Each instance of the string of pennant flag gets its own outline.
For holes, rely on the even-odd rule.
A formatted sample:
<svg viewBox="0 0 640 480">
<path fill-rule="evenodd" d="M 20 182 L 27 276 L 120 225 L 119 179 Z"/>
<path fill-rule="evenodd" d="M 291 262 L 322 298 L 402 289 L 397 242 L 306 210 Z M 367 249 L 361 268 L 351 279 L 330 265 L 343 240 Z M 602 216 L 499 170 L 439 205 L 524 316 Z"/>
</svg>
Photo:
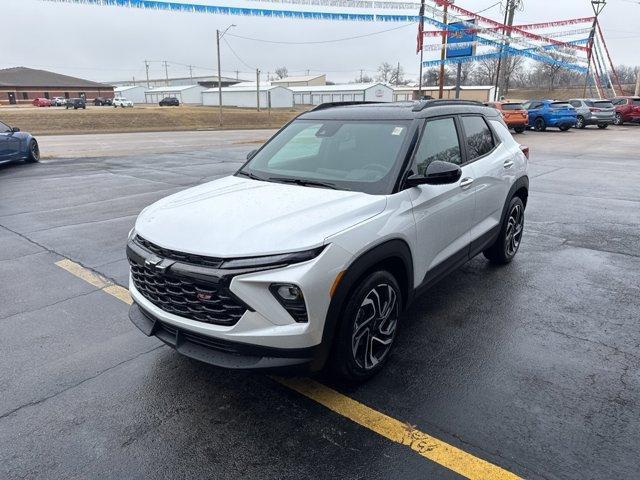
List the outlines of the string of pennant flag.
<svg viewBox="0 0 640 480">
<path fill-rule="evenodd" d="M 224 5 L 225 0 L 201 0 L 197 3 L 159 0 L 42 0 L 51 2 L 148 9 L 169 11 L 282 19 L 340 21 L 367 22 L 426 22 L 439 29 L 439 35 L 457 30 L 476 33 L 475 44 L 500 49 L 499 51 L 466 57 L 465 61 L 479 60 L 487 55 L 520 55 L 542 62 L 558 65 L 571 70 L 582 72 L 587 70 L 578 64 L 581 60 L 576 53 L 589 51 L 590 46 L 585 46 L 586 42 L 560 40 L 561 34 L 538 34 L 531 31 L 584 23 L 592 21 L 594 17 L 587 17 L 521 25 L 508 26 L 450 3 L 446 0 L 430 0 L 422 15 L 416 14 L 421 5 L 417 2 L 403 2 L 368 0 L 246 0 L 243 6 Z M 461 23 L 457 27 L 444 23 L 441 7 L 447 2 L 450 18 Z M 280 8 L 255 8 L 250 4 L 262 5 Z M 423 30 L 423 35 L 430 37 L 438 35 Z M 435 50 L 442 47 L 427 46 L 426 50 Z M 577 31 L 572 33 L 566 32 L 567 36 L 578 35 Z M 331 9 L 342 9 L 342 11 L 331 11 Z M 454 61 L 463 61 L 459 57 Z"/>
</svg>

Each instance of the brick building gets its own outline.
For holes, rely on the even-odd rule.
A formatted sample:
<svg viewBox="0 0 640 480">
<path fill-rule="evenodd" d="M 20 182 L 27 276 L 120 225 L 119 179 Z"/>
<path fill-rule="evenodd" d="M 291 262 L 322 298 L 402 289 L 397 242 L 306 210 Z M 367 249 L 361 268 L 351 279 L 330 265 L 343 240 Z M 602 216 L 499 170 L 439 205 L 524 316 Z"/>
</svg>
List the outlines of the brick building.
<svg viewBox="0 0 640 480">
<path fill-rule="evenodd" d="M 55 97 L 72 98 L 84 97 L 88 102 L 97 97 L 114 97 L 114 88 L 108 85 L 47 71 L 20 67 L 13 68 L 0 69 L 0 104 L 21 104 L 30 103 L 36 98 L 51 98 Z"/>
</svg>

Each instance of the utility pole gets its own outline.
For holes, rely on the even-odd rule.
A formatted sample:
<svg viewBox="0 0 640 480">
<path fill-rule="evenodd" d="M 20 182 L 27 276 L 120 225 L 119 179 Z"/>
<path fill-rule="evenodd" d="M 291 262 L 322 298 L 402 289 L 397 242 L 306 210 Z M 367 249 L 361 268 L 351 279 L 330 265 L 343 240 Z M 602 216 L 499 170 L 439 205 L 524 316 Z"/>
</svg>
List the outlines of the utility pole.
<svg viewBox="0 0 640 480">
<path fill-rule="evenodd" d="M 506 26 L 502 28 L 502 34 L 511 37 L 511 31 L 510 27 L 512 26 L 514 17 L 515 9 L 520 5 L 520 0 L 507 0 L 503 24 Z M 498 58 L 498 62 L 495 76 L 494 95 L 493 101 L 498 100 L 498 95 L 500 84 L 500 76 L 505 44 L 509 46 L 509 41 L 503 38 L 501 43 L 500 54 Z"/>
<path fill-rule="evenodd" d="M 424 53 L 423 42 L 424 38 L 423 34 L 424 30 L 424 20 L 425 0 L 421 0 L 421 6 L 419 12 L 419 20 L 418 35 L 417 44 L 420 51 L 419 79 L 418 100 L 422 99 L 423 74 L 423 61 Z"/>
<path fill-rule="evenodd" d="M 589 74 L 591 67 L 593 51 L 593 45 L 595 37 L 595 33 L 598 21 L 598 17 L 601 12 L 606 5 L 606 0 L 591 0 L 591 5 L 594 12 L 594 18 L 591 29 L 589 35 L 587 45 L 588 49 L 587 53 L 588 61 L 587 71 L 585 75 L 585 82 L 583 90 L 583 97 L 586 97 L 586 91 L 589 84 Z M 598 90 L 598 95 L 601 96 L 600 92 Z"/>
<path fill-rule="evenodd" d="M 220 40 L 227 31 L 231 28 L 237 25 L 233 24 L 227 27 L 222 33 L 220 30 L 216 29 L 216 39 L 217 57 L 218 83 L 219 117 L 219 126 L 222 127 L 223 123 L 223 108 L 222 93 L 221 70 Z"/>
<path fill-rule="evenodd" d="M 165 70 L 166 86 L 169 86 L 168 66 L 168 64 L 166 60 L 162 63 L 164 63 Z"/>
<path fill-rule="evenodd" d="M 400 63 L 399 61 L 397 65 L 396 78 L 396 86 L 399 86 L 400 80 L 399 76 L 400 74 Z"/>
<path fill-rule="evenodd" d="M 638 68 L 636 72 L 636 81 L 635 92 L 635 96 L 640 96 L 640 68 Z"/>
<path fill-rule="evenodd" d="M 193 80 L 193 66 L 191 65 L 188 66 L 190 73 L 190 78 L 192 82 Z"/>
<path fill-rule="evenodd" d="M 360 69 L 360 77 L 359 82 L 362 83 L 363 83 L 363 69 Z"/>
<path fill-rule="evenodd" d="M 256 68 L 256 81 L 257 101 L 257 110 L 259 113 L 260 109 L 260 70 Z"/>
<path fill-rule="evenodd" d="M 441 58 L 440 70 L 439 75 L 439 99 L 443 99 L 443 91 L 445 75 L 445 66 L 444 62 L 446 57 L 446 51 L 448 31 L 448 7 L 449 1 L 446 1 L 443 6 L 444 11 L 443 14 L 443 21 L 445 28 L 442 35 Z"/>
<path fill-rule="evenodd" d="M 236 72 L 236 80 L 239 80 L 239 70 L 234 71 Z"/>
<path fill-rule="evenodd" d="M 149 71 L 149 63 L 146 59 L 145 62 L 146 76 L 147 84 L 147 88 L 151 89 L 150 88 Z"/>
</svg>

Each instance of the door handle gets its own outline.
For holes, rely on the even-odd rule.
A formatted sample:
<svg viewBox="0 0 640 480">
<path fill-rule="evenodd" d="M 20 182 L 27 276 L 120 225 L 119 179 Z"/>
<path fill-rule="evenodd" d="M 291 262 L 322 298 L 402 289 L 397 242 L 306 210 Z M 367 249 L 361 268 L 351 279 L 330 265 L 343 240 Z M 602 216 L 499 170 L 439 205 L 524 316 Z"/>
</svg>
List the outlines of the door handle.
<svg viewBox="0 0 640 480">
<path fill-rule="evenodd" d="M 460 183 L 460 187 L 463 188 L 470 186 L 474 181 L 474 179 L 472 178 L 467 178 L 469 177 L 462 179 Z"/>
<path fill-rule="evenodd" d="M 515 163 L 511 160 L 508 160 L 504 162 L 503 167 L 505 168 L 509 168 L 513 166 L 514 164 Z"/>
</svg>

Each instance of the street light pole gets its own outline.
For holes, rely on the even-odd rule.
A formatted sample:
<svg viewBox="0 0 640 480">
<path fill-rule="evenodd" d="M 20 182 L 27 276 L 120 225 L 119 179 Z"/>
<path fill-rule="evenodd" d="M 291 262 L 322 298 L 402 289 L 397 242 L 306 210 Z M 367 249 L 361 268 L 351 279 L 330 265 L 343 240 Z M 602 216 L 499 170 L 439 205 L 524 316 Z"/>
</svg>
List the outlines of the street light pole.
<svg viewBox="0 0 640 480">
<path fill-rule="evenodd" d="M 218 81 L 219 107 L 219 126 L 222 127 L 223 123 L 223 109 L 222 96 L 221 73 L 221 65 L 220 44 L 220 40 L 229 29 L 237 25 L 233 24 L 228 26 L 225 30 L 221 32 L 217 28 L 216 33 L 217 59 Z"/>
</svg>

